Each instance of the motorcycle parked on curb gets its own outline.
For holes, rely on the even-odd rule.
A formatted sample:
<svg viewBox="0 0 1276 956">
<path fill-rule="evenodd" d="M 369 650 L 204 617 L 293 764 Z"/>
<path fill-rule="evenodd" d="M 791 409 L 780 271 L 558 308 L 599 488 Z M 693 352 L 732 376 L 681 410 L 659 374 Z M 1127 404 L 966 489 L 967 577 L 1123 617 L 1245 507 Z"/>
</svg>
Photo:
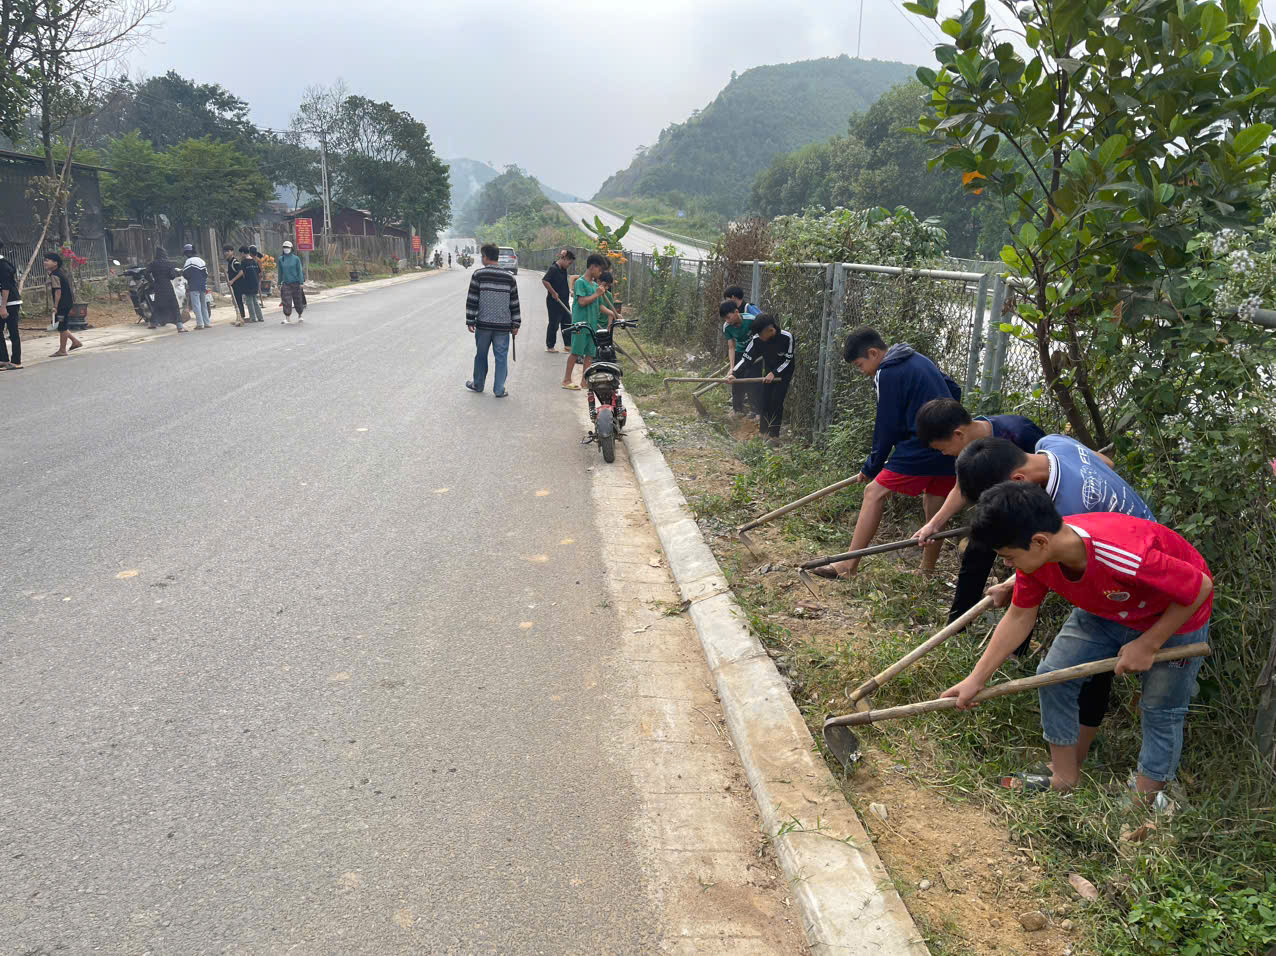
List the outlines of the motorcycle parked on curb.
<svg viewBox="0 0 1276 956">
<path fill-rule="evenodd" d="M 616 360 L 616 349 L 613 338 L 613 330 L 617 328 L 637 328 L 638 322 L 618 320 L 609 328 L 594 330 L 586 323 L 578 323 L 568 327 L 571 333 L 588 332 L 596 345 L 596 355 L 593 362 L 583 375 L 592 430 L 582 443 L 597 442 L 605 462 L 614 463 L 616 439 L 622 439 L 628 411 L 622 401 L 621 380 L 624 372 Z"/>
<path fill-rule="evenodd" d="M 145 265 L 140 265 L 127 268 L 122 272 L 128 282 L 128 289 L 133 308 L 139 317 L 137 324 L 149 324 L 153 323 L 152 312 L 152 305 L 154 294 L 153 283 Z"/>
</svg>

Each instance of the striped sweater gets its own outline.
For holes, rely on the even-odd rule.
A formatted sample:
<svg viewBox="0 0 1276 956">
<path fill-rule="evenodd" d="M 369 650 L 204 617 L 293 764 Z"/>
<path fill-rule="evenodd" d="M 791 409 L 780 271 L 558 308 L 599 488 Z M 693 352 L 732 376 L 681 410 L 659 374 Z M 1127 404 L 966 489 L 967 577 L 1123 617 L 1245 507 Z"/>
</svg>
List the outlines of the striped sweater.
<svg viewBox="0 0 1276 956">
<path fill-rule="evenodd" d="M 492 266 L 485 266 L 475 271 L 471 279 L 466 304 L 466 324 L 478 329 L 508 332 L 521 326 L 521 320 L 516 278 L 506 271 Z"/>
</svg>

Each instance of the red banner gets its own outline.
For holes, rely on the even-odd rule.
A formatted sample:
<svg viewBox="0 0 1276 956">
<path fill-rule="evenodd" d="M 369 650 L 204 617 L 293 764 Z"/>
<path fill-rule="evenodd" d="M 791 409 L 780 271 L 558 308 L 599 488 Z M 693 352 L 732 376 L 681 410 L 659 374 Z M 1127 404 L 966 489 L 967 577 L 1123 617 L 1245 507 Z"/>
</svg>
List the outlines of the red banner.
<svg viewBox="0 0 1276 956">
<path fill-rule="evenodd" d="M 296 245 L 297 251 L 314 251 L 313 228 L 313 221 L 308 218 L 299 218 L 294 221 L 295 225 Z"/>
<path fill-rule="evenodd" d="M 415 234 L 412 238 L 412 248 L 414 252 L 420 252 L 422 247 L 421 237 Z"/>
</svg>

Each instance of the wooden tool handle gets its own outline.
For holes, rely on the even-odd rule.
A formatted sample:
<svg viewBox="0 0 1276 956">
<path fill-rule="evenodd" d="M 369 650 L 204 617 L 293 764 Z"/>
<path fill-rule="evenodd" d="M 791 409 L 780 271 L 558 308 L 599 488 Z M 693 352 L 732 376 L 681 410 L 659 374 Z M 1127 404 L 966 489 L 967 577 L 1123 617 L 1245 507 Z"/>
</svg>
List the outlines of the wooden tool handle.
<svg viewBox="0 0 1276 956">
<path fill-rule="evenodd" d="M 707 392 L 722 382 L 716 381 L 708 385 L 704 385 L 693 392 L 693 396 L 698 396 Z M 724 365 L 719 369 L 712 373 L 712 377 L 717 378 L 725 374 L 729 369 L 729 365 Z"/>
<path fill-rule="evenodd" d="M 728 382 L 728 379 L 724 377 L 669 377 L 664 379 L 664 384 L 675 383 L 712 383 L 719 384 Z M 734 379 L 733 384 L 759 383 L 766 381 L 764 377 L 753 377 L 751 378 L 738 378 Z"/>
<path fill-rule="evenodd" d="M 993 598 L 985 597 L 940 631 L 881 672 L 863 683 L 851 693 L 850 699 L 853 703 L 872 693 L 922 657 L 960 631 L 983 612 L 993 607 Z M 1014 576 L 1001 583 L 1013 583 Z"/>
<path fill-rule="evenodd" d="M 981 701 L 1108 672 L 1114 670 L 1119 659 L 1116 657 L 1082 664 L 1041 675 L 1009 681 L 986 688 L 975 696 L 974 701 Z M 824 725 L 859 725 L 913 716 L 930 712 L 956 708 L 956 698 L 940 698 L 932 700 L 871 711 L 829 718 Z M 1195 643 L 1159 651 L 1153 659 L 1159 662 L 1207 656 L 1211 653 L 1207 643 Z"/>
<path fill-rule="evenodd" d="M 921 542 L 914 538 L 909 538 L 900 541 L 871 546 L 861 549 L 840 554 L 831 555 L 805 562 L 799 565 L 800 569 L 807 570 L 850 559 L 920 546 Z M 969 533 L 970 527 L 965 526 L 939 532 L 931 536 L 926 542 L 963 536 Z"/>
<path fill-rule="evenodd" d="M 852 476 L 821 489 L 782 507 L 768 513 L 741 526 L 737 529 L 738 533 L 746 532 L 791 512 L 800 507 L 843 489 L 857 482 L 859 476 Z"/>
</svg>

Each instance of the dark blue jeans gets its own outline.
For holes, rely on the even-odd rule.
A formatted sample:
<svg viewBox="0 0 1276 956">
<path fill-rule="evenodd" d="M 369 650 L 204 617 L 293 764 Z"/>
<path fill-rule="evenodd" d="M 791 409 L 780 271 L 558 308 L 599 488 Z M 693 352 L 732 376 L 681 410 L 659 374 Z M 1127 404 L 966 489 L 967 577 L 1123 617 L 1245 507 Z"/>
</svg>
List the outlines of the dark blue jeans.
<svg viewBox="0 0 1276 956">
<path fill-rule="evenodd" d="M 489 347 L 494 355 L 495 365 L 493 387 L 494 394 L 498 395 L 503 394 L 508 371 L 507 360 L 510 337 L 510 332 L 476 329 L 475 334 L 476 346 L 472 382 L 476 391 L 483 390 L 488 371 L 488 353 Z"/>
</svg>

